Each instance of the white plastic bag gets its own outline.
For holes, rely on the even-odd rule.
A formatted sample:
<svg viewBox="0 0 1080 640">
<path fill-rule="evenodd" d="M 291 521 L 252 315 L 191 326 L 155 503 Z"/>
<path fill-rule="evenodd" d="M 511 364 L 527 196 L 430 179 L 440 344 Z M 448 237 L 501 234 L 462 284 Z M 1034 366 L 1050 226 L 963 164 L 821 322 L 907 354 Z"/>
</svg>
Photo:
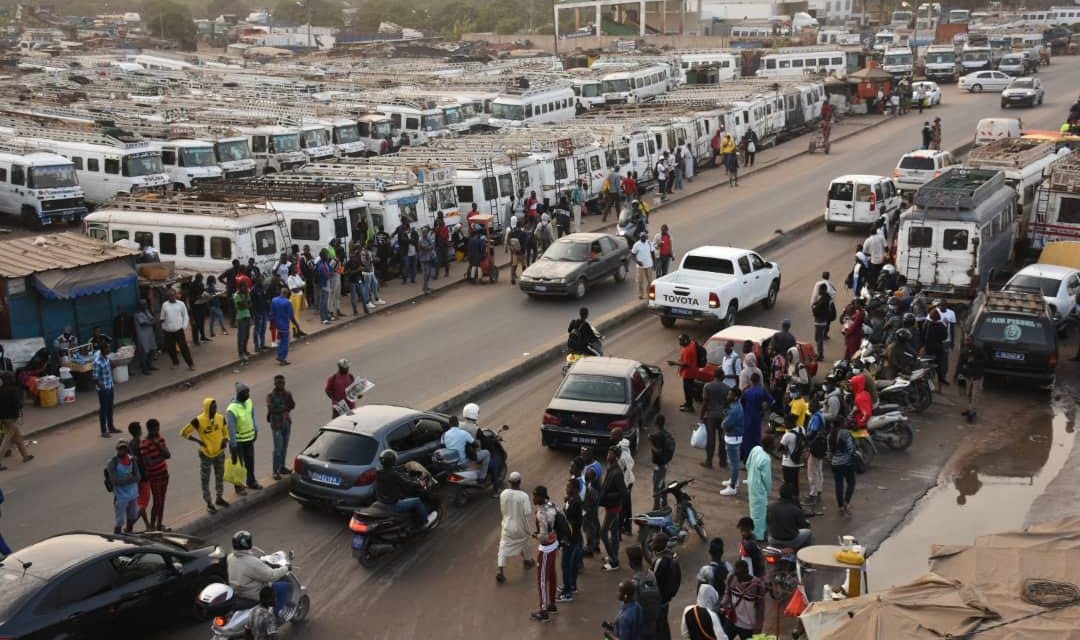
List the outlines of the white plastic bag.
<svg viewBox="0 0 1080 640">
<path fill-rule="evenodd" d="M 708 434 L 706 424 L 699 422 L 691 435 L 690 443 L 691 447 L 699 449 L 705 449 L 707 445 Z"/>
</svg>

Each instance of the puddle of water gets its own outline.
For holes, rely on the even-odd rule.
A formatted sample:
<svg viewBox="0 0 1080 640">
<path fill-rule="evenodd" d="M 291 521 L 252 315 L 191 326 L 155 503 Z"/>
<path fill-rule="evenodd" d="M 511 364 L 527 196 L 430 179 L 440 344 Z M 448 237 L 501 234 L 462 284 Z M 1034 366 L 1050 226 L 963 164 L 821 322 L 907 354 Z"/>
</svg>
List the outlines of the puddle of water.
<svg viewBox="0 0 1080 640">
<path fill-rule="evenodd" d="M 1061 407 L 1055 404 L 1052 413 L 1050 407 L 1021 411 L 1002 420 L 1002 425 L 1027 431 L 1025 436 L 1013 439 L 997 449 L 977 454 L 959 466 L 958 473 L 951 480 L 940 482 L 916 503 L 905 522 L 868 559 L 869 585 L 875 592 L 910 582 L 927 572 L 929 551 L 933 544 L 971 544 L 977 536 L 1021 529 L 1030 506 L 1063 467 L 1070 454 L 1074 441 L 1072 424 Z"/>
</svg>

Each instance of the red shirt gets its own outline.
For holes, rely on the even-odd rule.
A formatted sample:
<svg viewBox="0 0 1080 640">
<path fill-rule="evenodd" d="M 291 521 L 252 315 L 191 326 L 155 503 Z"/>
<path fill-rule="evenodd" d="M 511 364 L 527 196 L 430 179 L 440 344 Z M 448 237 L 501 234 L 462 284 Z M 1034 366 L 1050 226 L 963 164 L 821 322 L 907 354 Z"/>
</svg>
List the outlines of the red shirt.
<svg viewBox="0 0 1080 640">
<path fill-rule="evenodd" d="M 628 195 L 632 195 L 636 194 L 637 190 L 637 186 L 636 182 L 633 178 L 628 176 L 629 177 L 624 178 L 621 183 L 623 192 Z"/>
<path fill-rule="evenodd" d="M 695 379 L 698 373 L 697 358 L 697 345 L 692 341 L 682 348 L 680 355 L 679 376 L 684 379 Z"/>
<path fill-rule="evenodd" d="M 236 290 L 239 291 L 241 284 L 245 284 L 248 292 L 250 293 L 253 287 L 252 281 L 247 275 L 242 273 L 238 273 L 235 278 L 236 286 Z"/>
<path fill-rule="evenodd" d="M 665 257 L 673 257 L 672 248 L 672 241 L 669 234 L 661 234 L 660 247 L 660 256 Z"/>
<path fill-rule="evenodd" d="M 325 389 L 325 393 L 331 400 L 334 403 L 344 400 L 350 408 L 355 408 L 355 403 L 346 398 L 346 389 L 355 381 L 354 376 L 350 373 L 344 373 L 336 372 L 328 378 Z"/>
</svg>

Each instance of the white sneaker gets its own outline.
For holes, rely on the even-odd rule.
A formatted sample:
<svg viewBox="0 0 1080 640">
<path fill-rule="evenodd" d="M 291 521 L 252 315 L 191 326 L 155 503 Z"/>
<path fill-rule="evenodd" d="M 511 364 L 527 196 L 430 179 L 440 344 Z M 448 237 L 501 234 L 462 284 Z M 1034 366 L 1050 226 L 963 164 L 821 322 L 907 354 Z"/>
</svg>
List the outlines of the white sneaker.
<svg viewBox="0 0 1080 640">
<path fill-rule="evenodd" d="M 275 348 L 278 346 L 278 342 L 274 341 L 273 340 L 270 344 L 271 348 Z"/>
<path fill-rule="evenodd" d="M 438 511 L 434 511 L 428 514 L 427 519 L 426 526 L 429 527 L 436 521 L 438 517 Z"/>
<path fill-rule="evenodd" d="M 375 302 L 378 304 L 384 305 L 389 303 L 386 302 L 388 301 L 382 300 L 384 299 L 379 299 Z"/>
<path fill-rule="evenodd" d="M 724 486 L 728 486 L 731 484 L 731 480 L 729 479 L 725 479 L 727 480 L 723 480 L 722 483 Z"/>
<path fill-rule="evenodd" d="M 729 486 L 719 492 L 719 495 L 724 496 L 732 496 L 737 494 L 737 490 L 733 487 Z"/>
</svg>

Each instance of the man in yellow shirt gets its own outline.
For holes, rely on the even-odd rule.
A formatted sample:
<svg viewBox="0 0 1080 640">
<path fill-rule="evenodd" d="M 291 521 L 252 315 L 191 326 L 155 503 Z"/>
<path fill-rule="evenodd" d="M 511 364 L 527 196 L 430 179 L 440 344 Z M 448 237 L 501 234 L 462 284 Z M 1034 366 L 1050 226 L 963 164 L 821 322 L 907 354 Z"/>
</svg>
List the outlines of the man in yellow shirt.
<svg viewBox="0 0 1080 640">
<path fill-rule="evenodd" d="M 227 508 L 230 504 L 223 499 L 225 452 L 229 441 L 228 432 L 224 416 L 217 412 L 217 403 L 212 397 L 203 400 L 203 411 L 181 430 L 180 437 L 199 444 L 200 475 L 203 497 L 210 515 L 216 513 L 215 505 Z M 212 469 L 215 475 L 216 500 L 212 502 L 209 490 L 209 480 Z"/>
</svg>

